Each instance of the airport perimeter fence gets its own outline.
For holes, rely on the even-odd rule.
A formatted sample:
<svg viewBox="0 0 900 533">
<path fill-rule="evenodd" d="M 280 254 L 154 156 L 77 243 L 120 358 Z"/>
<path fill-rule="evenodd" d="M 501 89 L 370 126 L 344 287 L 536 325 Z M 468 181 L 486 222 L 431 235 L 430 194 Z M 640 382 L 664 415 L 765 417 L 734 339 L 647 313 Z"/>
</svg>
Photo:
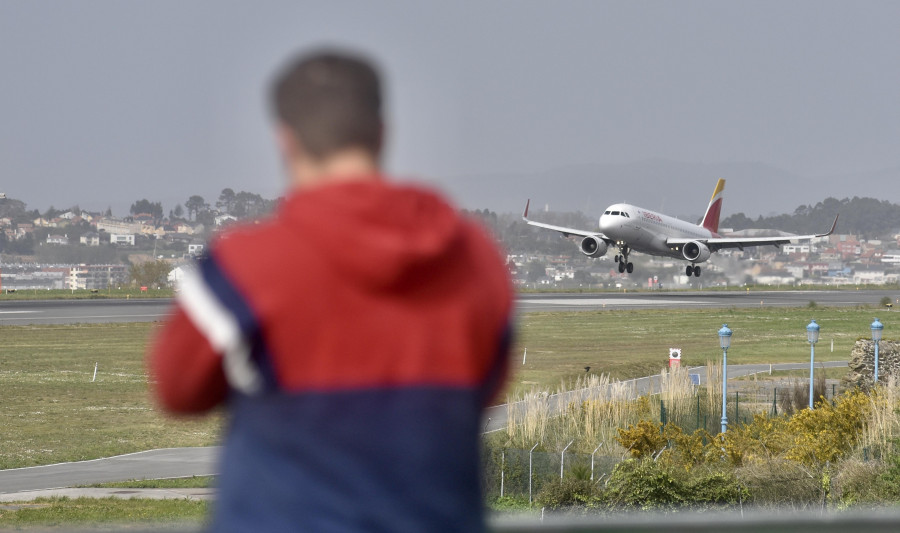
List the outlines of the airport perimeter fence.
<svg viewBox="0 0 900 533">
<path fill-rule="evenodd" d="M 757 413 L 772 416 L 790 414 L 808 407 L 809 397 L 808 384 L 787 384 L 767 390 L 737 390 L 726 395 L 726 413 L 729 426 L 739 424 L 749 424 Z M 687 433 L 692 433 L 698 429 L 704 429 L 713 435 L 718 434 L 721 430 L 722 408 L 720 395 L 712 400 L 701 394 L 696 394 L 692 397 L 675 401 L 653 400 L 653 420 L 664 424 L 671 423 L 680 427 Z M 836 384 L 820 386 L 814 392 L 817 404 L 822 401 L 833 403 L 840 390 Z"/>
<path fill-rule="evenodd" d="M 610 446 L 598 447 L 594 454 L 537 450 L 545 447 L 539 445 L 535 450 L 486 446 L 482 455 L 483 492 L 488 500 L 504 497 L 524 499 L 535 498 L 547 482 L 569 476 L 599 482 L 609 477 L 616 465 L 629 456 L 620 449 L 610 454 Z M 768 390 L 728 392 L 726 406 L 729 427 L 751 423 L 755 414 L 774 416 L 800 411 L 808 406 L 808 386 L 787 384 Z M 709 401 L 705 394 L 695 394 L 689 398 L 668 402 L 657 398 L 652 398 L 649 420 L 663 424 L 670 423 L 678 426 L 686 433 L 692 433 L 698 429 L 704 429 L 713 436 L 721 431 L 721 396 L 715 401 Z M 836 386 L 829 386 L 816 392 L 830 404 L 840 391 Z M 865 460 L 880 459 L 863 450 Z"/>
<path fill-rule="evenodd" d="M 546 483 L 562 476 L 566 477 L 573 476 L 598 482 L 610 475 L 615 467 L 622 459 L 620 455 L 613 456 L 606 454 L 563 453 L 506 448 L 487 450 L 483 456 L 483 493 L 489 501 L 502 497 L 525 499 L 537 496 Z"/>
</svg>

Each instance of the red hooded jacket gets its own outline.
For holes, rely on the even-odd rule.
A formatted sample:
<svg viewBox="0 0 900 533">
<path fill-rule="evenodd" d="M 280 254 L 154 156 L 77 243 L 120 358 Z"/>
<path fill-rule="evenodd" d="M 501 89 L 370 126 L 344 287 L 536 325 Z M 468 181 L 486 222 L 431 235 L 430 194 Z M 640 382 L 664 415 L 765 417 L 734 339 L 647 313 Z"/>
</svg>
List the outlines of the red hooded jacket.
<svg viewBox="0 0 900 533">
<path fill-rule="evenodd" d="M 270 220 L 225 232 L 184 282 L 176 310 L 153 346 L 149 364 L 160 403 L 172 412 L 203 412 L 226 400 L 231 414 L 214 523 L 215 530 L 406 531 L 477 531 L 482 528 L 478 464 L 479 412 L 502 384 L 510 333 L 511 291 L 504 262 L 483 230 L 460 216 L 437 195 L 415 187 L 392 185 L 380 179 L 319 187 L 290 195 Z"/>
</svg>

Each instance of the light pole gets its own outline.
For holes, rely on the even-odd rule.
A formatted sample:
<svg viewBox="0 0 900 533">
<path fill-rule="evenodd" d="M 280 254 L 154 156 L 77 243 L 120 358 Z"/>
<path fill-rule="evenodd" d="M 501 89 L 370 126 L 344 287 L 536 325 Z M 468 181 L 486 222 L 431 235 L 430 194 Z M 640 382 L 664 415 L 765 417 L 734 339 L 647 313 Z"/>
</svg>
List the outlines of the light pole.
<svg viewBox="0 0 900 533">
<path fill-rule="evenodd" d="M 871 325 L 872 338 L 874 343 L 874 382 L 878 384 L 879 358 L 879 344 L 881 340 L 884 326 L 876 317 Z"/>
<path fill-rule="evenodd" d="M 722 328 L 718 330 L 718 334 L 720 341 L 720 345 L 723 351 L 722 380 L 722 407 L 721 430 L 723 434 L 726 432 L 728 423 L 726 411 L 727 385 L 727 351 L 731 343 L 732 330 L 728 328 L 727 324 L 723 324 Z"/>
<path fill-rule="evenodd" d="M 819 337 L 820 327 L 813 318 L 806 328 L 809 342 L 811 346 L 810 373 L 809 396 L 809 409 L 813 409 L 814 398 L 813 397 L 814 357 L 814 348 Z"/>
</svg>

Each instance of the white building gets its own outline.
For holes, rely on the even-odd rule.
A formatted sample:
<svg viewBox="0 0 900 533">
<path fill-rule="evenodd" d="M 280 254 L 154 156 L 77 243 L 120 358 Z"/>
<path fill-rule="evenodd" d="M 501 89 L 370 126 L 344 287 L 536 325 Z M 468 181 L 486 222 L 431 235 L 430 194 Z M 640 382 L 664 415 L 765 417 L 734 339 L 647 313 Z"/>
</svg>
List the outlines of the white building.
<svg viewBox="0 0 900 533">
<path fill-rule="evenodd" d="M 122 234 L 110 233 L 110 244 L 120 245 L 135 246 L 135 236 L 133 233 L 129 234 Z"/>
<path fill-rule="evenodd" d="M 93 232 L 81 235 L 80 239 L 80 243 L 90 246 L 99 246 L 100 243 L 99 234 Z"/>
<path fill-rule="evenodd" d="M 900 250 L 892 250 L 884 252 L 881 258 L 881 263 L 892 264 L 900 264 Z"/>
<path fill-rule="evenodd" d="M 782 250 L 784 254 L 801 253 L 810 253 L 811 248 L 809 244 L 803 243 L 805 244 L 786 244 L 782 246 Z"/>
</svg>

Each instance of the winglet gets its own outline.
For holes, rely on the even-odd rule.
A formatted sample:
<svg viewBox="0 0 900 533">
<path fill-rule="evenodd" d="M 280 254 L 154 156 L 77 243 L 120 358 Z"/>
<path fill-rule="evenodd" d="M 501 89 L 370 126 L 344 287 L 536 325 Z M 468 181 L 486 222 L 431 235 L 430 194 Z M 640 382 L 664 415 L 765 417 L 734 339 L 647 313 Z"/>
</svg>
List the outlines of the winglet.
<svg viewBox="0 0 900 533">
<path fill-rule="evenodd" d="M 527 221 L 528 219 L 528 214 L 530 203 L 530 199 L 528 199 L 526 205 L 525 210 L 523 214 L 523 219 Z"/>
<path fill-rule="evenodd" d="M 828 236 L 834 233 L 838 221 L 839 215 L 840 214 L 837 214 L 834 220 L 833 224 L 831 228 L 827 233 L 816 235 L 816 237 L 823 237 Z"/>
</svg>

